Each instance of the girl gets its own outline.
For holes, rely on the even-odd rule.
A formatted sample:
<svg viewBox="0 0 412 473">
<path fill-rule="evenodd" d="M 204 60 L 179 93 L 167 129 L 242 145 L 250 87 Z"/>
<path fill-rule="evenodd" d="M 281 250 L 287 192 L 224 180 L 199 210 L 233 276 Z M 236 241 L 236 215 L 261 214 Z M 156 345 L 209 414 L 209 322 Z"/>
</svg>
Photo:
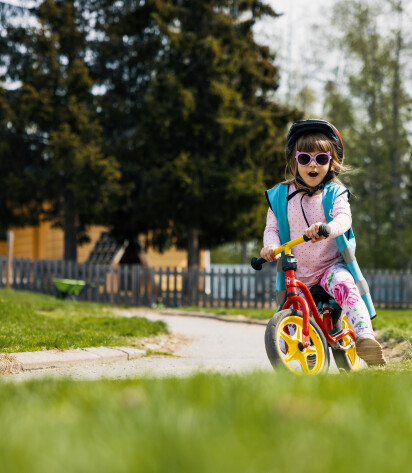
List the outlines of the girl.
<svg viewBox="0 0 412 473">
<path fill-rule="evenodd" d="M 361 274 L 354 255 L 354 238 L 351 228 L 352 218 L 348 199 L 349 192 L 336 177 L 343 169 L 343 142 L 337 129 L 327 121 L 310 119 L 294 123 L 289 131 L 286 148 L 287 169 L 293 177 L 266 192 L 269 207 L 264 235 L 264 247 L 261 251 L 261 256 L 268 261 L 274 261 L 274 250 L 288 240 L 299 238 L 304 232 L 314 245 L 303 244 L 295 247 L 295 255 L 298 261 L 297 277 L 310 288 L 315 285 L 320 285 L 341 306 L 357 336 L 356 347 L 358 355 L 370 365 L 382 365 L 386 363 L 380 344 L 375 338 L 371 322 L 375 314 L 368 287 Z M 321 223 L 329 223 L 330 235 L 326 238 L 317 234 Z"/>
</svg>

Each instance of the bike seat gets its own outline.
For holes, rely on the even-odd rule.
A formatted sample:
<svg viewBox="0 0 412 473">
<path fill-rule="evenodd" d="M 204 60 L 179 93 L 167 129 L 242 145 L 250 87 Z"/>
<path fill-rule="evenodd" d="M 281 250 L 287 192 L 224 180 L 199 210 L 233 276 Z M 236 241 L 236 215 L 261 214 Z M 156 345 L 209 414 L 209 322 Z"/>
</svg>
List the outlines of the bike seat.
<svg viewBox="0 0 412 473">
<path fill-rule="evenodd" d="M 316 306 L 319 304 L 327 304 L 332 308 L 331 314 L 333 325 L 333 329 L 331 335 L 335 335 L 341 332 L 341 324 L 340 320 L 342 312 L 342 310 L 331 295 L 330 295 L 319 285 L 314 285 L 310 290 Z"/>
<path fill-rule="evenodd" d="M 313 298 L 316 305 L 319 303 L 329 303 L 329 301 L 333 300 L 332 296 L 331 296 L 319 285 L 315 285 L 310 288 L 310 294 L 311 292 Z"/>
</svg>

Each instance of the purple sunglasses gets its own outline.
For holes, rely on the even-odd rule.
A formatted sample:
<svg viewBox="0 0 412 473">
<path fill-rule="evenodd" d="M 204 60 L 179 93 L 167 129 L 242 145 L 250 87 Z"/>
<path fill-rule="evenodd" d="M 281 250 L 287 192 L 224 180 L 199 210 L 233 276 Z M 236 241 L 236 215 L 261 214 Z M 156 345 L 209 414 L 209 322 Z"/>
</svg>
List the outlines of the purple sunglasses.
<svg viewBox="0 0 412 473">
<path fill-rule="evenodd" d="M 330 152 L 324 152 L 313 155 L 307 152 L 303 152 L 297 151 L 295 157 L 295 158 L 299 165 L 305 166 L 309 165 L 313 160 L 319 166 L 324 166 L 328 164 L 332 158 Z"/>
</svg>

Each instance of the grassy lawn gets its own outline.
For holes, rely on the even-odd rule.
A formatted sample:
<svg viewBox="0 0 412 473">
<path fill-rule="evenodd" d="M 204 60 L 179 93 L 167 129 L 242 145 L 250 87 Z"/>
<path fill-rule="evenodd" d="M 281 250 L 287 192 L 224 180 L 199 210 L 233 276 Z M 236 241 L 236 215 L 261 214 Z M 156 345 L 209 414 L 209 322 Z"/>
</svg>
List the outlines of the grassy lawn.
<svg viewBox="0 0 412 473">
<path fill-rule="evenodd" d="M 382 309 L 377 311 L 377 316 L 373 323 L 374 328 L 380 331 L 382 337 L 386 340 L 393 339 L 397 341 L 401 341 L 406 340 L 412 343 L 412 310 L 396 310 Z"/>
<path fill-rule="evenodd" d="M 162 322 L 153 322 L 141 317 L 124 318 L 114 315 L 111 311 L 112 307 L 94 303 L 85 303 L 59 300 L 50 296 L 20 291 L 0 290 L 0 352 L 9 353 L 24 351 L 36 351 L 44 349 L 63 349 L 80 348 L 96 346 L 119 346 L 123 345 L 137 346 L 139 337 L 146 337 L 168 332 L 166 325 Z"/>
<path fill-rule="evenodd" d="M 412 360 L 382 369 L 371 369 L 349 374 L 300 377 L 286 373 L 268 372 L 226 376 L 215 374 L 204 374 L 183 378 L 80 381 L 53 379 L 13 382 L 11 377 L 0 378 L 0 424 L 4 433 L 0 446 L 1 470 L 8 473 L 54 473 L 59 470 L 68 473 L 128 473 L 133 471 L 148 473 L 214 473 L 303 472 L 309 469 L 318 473 L 370 472 L 386 473 L 407 471 L 412 459 L 412 405 L 410 401 L 412 386 Z M 97 339 L 104 333 L 109 345 L 131 343 L 141 334 L 148 335 L 166 330 L 164 324 L 133 327 L 126 325 L 141 320 L 116 317 L 109 306 L 61 301 L 46 296 L 0 290 L 0 336 L 3 351 L 13 351 L 37 342 L 36 349 L 46 346 L 54 347 L 69 337 L 74 346 Z M 412 311 L 386 311 L 380 311 L 375 326 L 388 337 L 410 337 Z"/>
<path fill-rule="evenodd" d="M 412 414 L 410 395 L 412 388 L 412 373 L 372 370 L 348 376 L 338 375 L 303 377 L 266 373 L 256 373 L 240 376 L 201 375 L 180 379 L 152 379 L 79 382 L 59 380 L 48 380 L 20 383 L 0 382 L 0 421 L 4 434 L 0 446 L 2 470 L 9 473 L 34 472 L 53 473 L 57 471 L 98 473 L 161 472 L 176 473 L 287 472 L 300 473 L 308 470 L 320 473 L 369 472 L 384 473 L 408 471 L 411 460 Z"/>
</svg>

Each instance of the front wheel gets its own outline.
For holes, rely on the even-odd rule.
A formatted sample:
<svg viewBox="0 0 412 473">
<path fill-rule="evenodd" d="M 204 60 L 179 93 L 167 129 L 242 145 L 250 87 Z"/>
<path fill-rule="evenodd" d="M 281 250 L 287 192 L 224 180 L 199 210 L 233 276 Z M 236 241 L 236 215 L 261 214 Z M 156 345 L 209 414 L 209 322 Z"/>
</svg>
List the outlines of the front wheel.
<svg viewBox="0 0 412 473">
<path fill-rule="evenodd" d="M 358 371 L 366 366 L 365 362 L 359 357 L 356 351 L 356 347 L 354 346 L 345 351 L 337 349 L 332 349 L 333 356 L 336 364 L 339 369 L 343 369 L 346 371 Z M 351 328 L 348 320 L 345 314 L 343 314 L 341 320 L 341 329 Z M 352 338 L 348 335 L 342 339 L 338 342 L 346 348 L 352 342 Z"/>
<path fill-rule="evenodd" d="M 305 349 L 302 344 L 303 321 L 302 312 L 291 309 L 287 309 L 278 312 L 274 315 L 267 325 L 265 335 L 265 344 L 268 357 L 272 365 L 275 369 L 280 368 L 284 368 L 296 374 L 315 374 L 327 372 L 330 360 L 327 342 L 321 330 L 313 320 L 310 320 L 310 326 L 309 333 L 311 345 Z"/>
</svg>

